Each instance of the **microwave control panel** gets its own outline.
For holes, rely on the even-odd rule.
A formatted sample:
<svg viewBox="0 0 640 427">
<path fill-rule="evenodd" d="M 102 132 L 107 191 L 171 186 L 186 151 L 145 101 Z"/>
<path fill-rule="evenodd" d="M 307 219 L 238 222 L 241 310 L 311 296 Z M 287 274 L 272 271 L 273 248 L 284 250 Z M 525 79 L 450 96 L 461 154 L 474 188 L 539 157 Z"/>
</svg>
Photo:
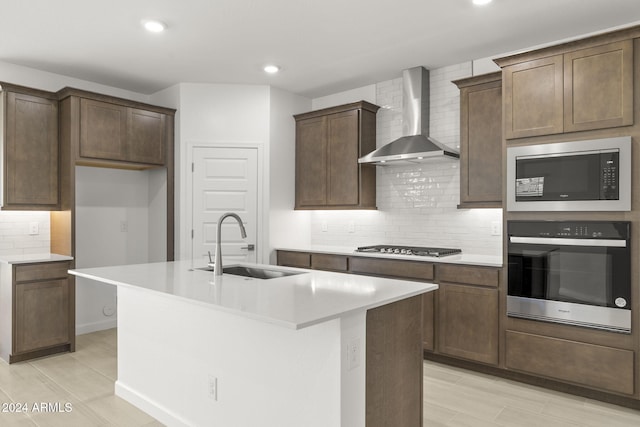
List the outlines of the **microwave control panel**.
<svg viewBox="0 0 640 427">
<path fill-rule="evenodd" d="M 619 187 L 618 183 L 619 181 L 618 174 L 619 152 L 600 153 L 601 175 L 601 195 L 600 199 L 605 200 L 615 200 L 619 199 Z"/>
</svg>

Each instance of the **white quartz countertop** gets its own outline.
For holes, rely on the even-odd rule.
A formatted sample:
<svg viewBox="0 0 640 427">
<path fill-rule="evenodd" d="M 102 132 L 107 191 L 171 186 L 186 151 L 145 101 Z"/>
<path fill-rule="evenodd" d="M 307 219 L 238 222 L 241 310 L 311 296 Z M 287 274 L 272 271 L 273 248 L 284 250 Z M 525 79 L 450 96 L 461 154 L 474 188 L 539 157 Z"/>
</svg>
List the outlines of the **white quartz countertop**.
<svg viewBox="0 0 640 427">
<path fill-rule="evenodd" d="M 392 254 L 369 252 L 356 252 L 356 248 L 352 247 L 313 246 L 312 246 L 305 248 L 286 247 L 276 248 L 278 250 L 319 253 L 365 257 L 370 257 L 390 259 L 398 259 L 438 263 L 461 264 L 494 267 L 499 268 L 503 266 L 503 261 L 501 256 L 497 256 L 461 253 L 461 254 L 438 257 Z"/>
<path fill-rule="evenodd" d="M 27 254 L 5 255 L 0 255 L 0 263 L 11 264 L 36 263 L 45 262 L 68 261 L 73 260 L 73 257 L 62 255 L 55 254 L 51 253 L 43 253 L 39 254 Z"/>
<path fill-rule="evenodd" d="M 251 264 L 241 264 L 275 270 L 295 271 L 303 274 L 270 279 L 255 279 L 227 274 L 216 278 L 212 272 L 195 269 L 205 265 L 200 261 L 176 261 L 155 263 L 69 270 L 70 274 L 118 286 L 133 288 L 146 292 L 154 292 L 193 303 L 294 329 L 299 329 L 361 311 L 381 306 L 437 289 L 435 284 L 320 271 Z"/>
</svg>

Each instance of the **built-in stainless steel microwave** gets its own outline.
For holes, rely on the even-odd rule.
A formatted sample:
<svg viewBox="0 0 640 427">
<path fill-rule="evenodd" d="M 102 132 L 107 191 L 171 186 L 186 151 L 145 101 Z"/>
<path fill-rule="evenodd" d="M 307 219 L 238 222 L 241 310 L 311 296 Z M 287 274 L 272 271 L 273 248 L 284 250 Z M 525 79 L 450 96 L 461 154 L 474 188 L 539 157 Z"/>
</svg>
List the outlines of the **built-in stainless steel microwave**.
<svg viewBox="0 0 640 427">
<path fill-rule="evenodd" d="M 631 211 L 631 136 L 622 137 L 511 147 L 507 147 L 507 211 Z"/>
</svg>

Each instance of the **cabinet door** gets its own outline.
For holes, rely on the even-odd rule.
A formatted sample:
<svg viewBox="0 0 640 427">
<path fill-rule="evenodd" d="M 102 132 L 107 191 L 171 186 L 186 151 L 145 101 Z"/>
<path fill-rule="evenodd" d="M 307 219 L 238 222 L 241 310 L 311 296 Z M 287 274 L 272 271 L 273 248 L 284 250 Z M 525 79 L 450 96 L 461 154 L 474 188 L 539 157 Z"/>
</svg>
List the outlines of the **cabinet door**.
<svg viewBox="0 0 640 427">
<path fill-rule="evenodd" d="M 327 127 L 326 116 L 297 121 L 296 129 L 296 207 L 305 207 L 326 205 L 327 199 Z"/>
<path fill-rule="evenodd" d="M 479 205 L 490 207 L 500 207 L 502 196 L 502 93 L 501 80 L 461 89 L 461 151 L 460 155 L 461 171 L 461 192 L 460 197 L 461 207 Z"/>
<path fill-rule="evenodd" d="M 126 149 L 127 147 L 126 159 L 132 162 L 163 165 L 165 156 L 165 123 L 166 117 L 164 114 L 132 108 L 128 108 L 128 127 Z"/>
<path fill-rule="evenodd" d="M 329 115 L 328 122 L 328 205 L 357 205 L 359 201 L 359 169 L 358 158 L 359 122 L 357 109 L 347 112 Z"/>
<path fill-rule="evenodd" d="M 127 108 L 119 105 L 88 99 L 80 99 L 80 156 L 85 157 L 109 160 L 126 160 L 127 123 Z"/>
<path fill-rule="evenodd" d="M 445 283 L 440 285 L 438 292 L 439 298 L 439 312 L 438 333 L 439 349 L 441 353 L 494 365 L 498 364 L 498 289 L 476 287 Z"/>
<path fill-rule="evenodd" d="M 15 285 L 15 294 L 14 354 L 48 347 L 69 342 L 70 335 L 69 324 L 69 285 L 67 279 L 45 281 L 28 283 L 19 283 Z"/>
<path fill-rule="evenodd" d="M 49 210 L 58 208 L 58 177 L 59 173 L 58 156 L 58 134 L 57 101 L 19 93 L 6 92 L 6 132 L 4 160 L 5 173 L 4 180 L 4 208 Z"/>
<path fill-rule="evenodd" d="M 504 90 L 504 126 L 505 138 L 507 139 L 563 133 L 563 55 L 556 55 L 551 57 L 528 61 L 503 68 Z"/>
<path fill-rule="evenodd" d="M 633 124 L 633 40 L 628 40 L 576 51 L 564 55 L 565 112 L 564 127 L 566 132 L 605 128 L 628 125 Z"/>
</svg>

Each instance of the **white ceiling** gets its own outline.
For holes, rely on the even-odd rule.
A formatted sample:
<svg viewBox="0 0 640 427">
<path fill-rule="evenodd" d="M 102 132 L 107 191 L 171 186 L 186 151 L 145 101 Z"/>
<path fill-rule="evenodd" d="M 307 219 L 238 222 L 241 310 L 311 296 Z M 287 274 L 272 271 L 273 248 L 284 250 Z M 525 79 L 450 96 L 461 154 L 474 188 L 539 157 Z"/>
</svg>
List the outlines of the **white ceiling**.
<svg viewBox="0 0 640 427">
<path fill-rule="evenodd" d="M 0 0 L 0 60 L 141 93 L 149 94 L 181 82 L 267 84 L 312 98 L 399 77 L 402 69 L 420 65 L 430 69 L 514 51 L 640 22 L 640 1 L 633 0 L 497 0 L 485 7 L 473 6 L 470 0 L 116 0 L 101 1 L 81 0 Z M 169 29 L 163 34 L 148 34 L 140 27 L 140 20 L 152 17 L 164 21 Z M 261 67 L 270 61 L 283 68 L 276 76 L 265 75 Z"/>
</svg>

